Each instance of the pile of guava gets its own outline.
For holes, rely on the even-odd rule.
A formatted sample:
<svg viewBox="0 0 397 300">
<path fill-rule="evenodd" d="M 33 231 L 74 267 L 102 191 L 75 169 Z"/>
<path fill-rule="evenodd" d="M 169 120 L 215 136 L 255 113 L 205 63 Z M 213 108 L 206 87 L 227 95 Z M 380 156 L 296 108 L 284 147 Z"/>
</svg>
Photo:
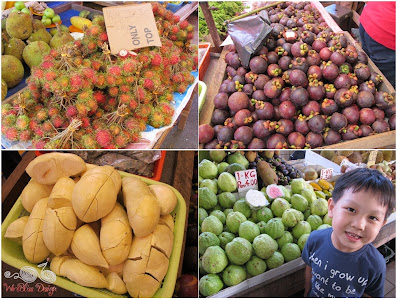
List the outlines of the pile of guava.
<svg viewBox="0 0 397 300">
<path fill-rule="evenodd" d="M 253 152 L 215 150 L 199 152 L 199 255 L 199 269 L 200 273 L 199 290 L 201 295 L 207 297 L 215 294 L 225 288 L 239 284 L 245 280 L 293 260 L 299 258 L 309 235 L 312 231 L 331 227 L 332 220 L 328 215 L 328 208 L 327 199 L 322 198 L 324 194 L 316 193 L 311 185 L 302 178 L 292 179 L 290 186 L 285 186 L 273 184 L 263 187 L 260 191 L 267 200 L 267 206 L 251 208 L 246 198 L 240 198 L 237 192 L 237 183 L 233 173 L 253 167 L 247 158 Z"/>
</svg>

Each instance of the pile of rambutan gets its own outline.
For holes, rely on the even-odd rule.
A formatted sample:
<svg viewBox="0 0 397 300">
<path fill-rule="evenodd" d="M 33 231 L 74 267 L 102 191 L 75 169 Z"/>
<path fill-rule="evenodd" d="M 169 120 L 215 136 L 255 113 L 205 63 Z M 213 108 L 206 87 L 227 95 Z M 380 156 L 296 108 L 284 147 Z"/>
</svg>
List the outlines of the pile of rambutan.
<svg viewBox="0 0 397 300">
<path fill-rule="evenodd" d="M 146 130 L 147 125 L 157 128 L 171 125 L 174 113 L 173 92 L 184 93 L 195 79 L 191 72 L 197 69 L 198 56 L 197 47 L 190 44 L 194 33 L 194 27 L 186 21 L 182 21 L 162 4 L 155 2 L 151 2 L 161 41 L 163 46 L 142 48 L 131 52 L 127 51 L 127 55 L 112 55 L 109 49 L 104 17 L 99 15 L 93 19 L 92 26 L 86 29 L 83 39 L 66 44 L 59 48 L 53 49 L 43 59 L 43 63 L 31 69 L 31 76 L 27 79 L 28 89 L 18 94 L 14 99 L 13 104 L 3 104 L 1 113 L 2 117 L 2 134 L 8 141 L 31 141 L 34 148 L 42 149 L 73 148 L 95 149 L 102 148 L 122 148 L 139 140 L 141 132 Z"/>
</svg>

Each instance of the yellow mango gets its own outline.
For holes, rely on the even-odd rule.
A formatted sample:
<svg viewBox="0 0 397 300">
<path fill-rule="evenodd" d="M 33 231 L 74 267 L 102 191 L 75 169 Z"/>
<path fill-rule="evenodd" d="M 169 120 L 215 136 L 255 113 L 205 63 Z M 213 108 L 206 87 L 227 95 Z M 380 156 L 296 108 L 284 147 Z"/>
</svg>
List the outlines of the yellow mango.
<svg viewBox="0 0 397 300">
<path fill-rule="evenodd" d="M 72 25 L 81 30 L 83 30 L 83 28 L 85 25 L 88 29 L 91 25 L 92 27 L 92 23 L 89 19 L 81 17 L 75 16 L 71 18 L 70 21 Z"/>
</svg>

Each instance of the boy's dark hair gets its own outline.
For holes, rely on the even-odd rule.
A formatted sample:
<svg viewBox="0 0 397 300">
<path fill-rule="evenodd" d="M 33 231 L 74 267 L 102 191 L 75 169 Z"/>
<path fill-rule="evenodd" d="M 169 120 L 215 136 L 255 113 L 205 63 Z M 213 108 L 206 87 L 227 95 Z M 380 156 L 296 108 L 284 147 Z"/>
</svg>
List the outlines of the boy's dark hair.
<svg viewBox="0 0 397 300">
<path fill-rule="evenodd" d="M 391 181 L 385 177 L 382 173 L 375 169 L 363 168 L 357 168 L 357 169 L 347 172 L 337 179 L 332 195 L 332 198 L 335 203 L 342 197 L 345 191 L 351 188 L 354 193 L 362 190 L 371 192 L 377 195 L 379 195 L 378 200 L 381 205 L 387 207 L 385 219 L 395 210 L 395 189 Z"/>
</svg>

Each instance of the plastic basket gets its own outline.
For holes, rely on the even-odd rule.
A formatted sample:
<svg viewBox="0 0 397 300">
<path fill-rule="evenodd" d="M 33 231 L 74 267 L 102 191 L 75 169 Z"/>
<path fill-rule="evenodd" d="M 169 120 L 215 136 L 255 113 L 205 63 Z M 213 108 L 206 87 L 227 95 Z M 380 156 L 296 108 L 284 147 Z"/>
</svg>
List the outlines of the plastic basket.
<svg viewBox="0 0 397 300">
<path fill-rule="evenodd" d="M 186 206 L 185 201 L 181 194 L 175 189 L 172 186 L 143 177 L 123 172 L 119 172 L 122 178 L 124 177 L 131 176 L 139 178 L 147 184 L 164 184 L 171 188 L 176 194 L 178 202 L 172 214 L 175 223 L 174 232 L 174 237 L 173 250 L 169 260 L 169 265 L 167 273 L 159 289 L 153 297 L 158 298 L 171 298 L 173 294 L 177 277 L 183 241 L 186 213 Z M 23 253 L 22 246 L 4 237 L 6 230 L 11 223 L 23 215 L 28 215 L 28 213 L 23 207 L 19 197 L 2 224 L 2 261 L 18 269 L 28 266 L 35 268 L 39 275 L 42 270 L 35 265 L 27 261 Z M 64 277 L 57 276 L 56 280 L 54 284 L 64 289 L 85 297 L 96 298 L 114 298 L 127 297 L 127 295 L 118 295 L 113 293 L 106 289 L 88 288 L 75 283 Z M 45 268 L 49 270 L 50 267 Z"/>
<path fill-rule="evenodd" d="M 199 81 L 198 87 L 199 89 L 199 112 L 200 112 L 203 106 L 206 99 L 207 86 L 206 85 L 203 81 Z"/>
<path fill-rule="evenodd" d="M 210 60 L 210 50 L 211 44 L 209 43 L 202 43 L 204 44 L 199 44 L 199 54 L 200 58 L 199 65 L 199 80 L 203 80 L 205 74 L 209 64 Z M 200 54 L 202 53 L 203 50 L 204 54 Z"/>
</svg>

